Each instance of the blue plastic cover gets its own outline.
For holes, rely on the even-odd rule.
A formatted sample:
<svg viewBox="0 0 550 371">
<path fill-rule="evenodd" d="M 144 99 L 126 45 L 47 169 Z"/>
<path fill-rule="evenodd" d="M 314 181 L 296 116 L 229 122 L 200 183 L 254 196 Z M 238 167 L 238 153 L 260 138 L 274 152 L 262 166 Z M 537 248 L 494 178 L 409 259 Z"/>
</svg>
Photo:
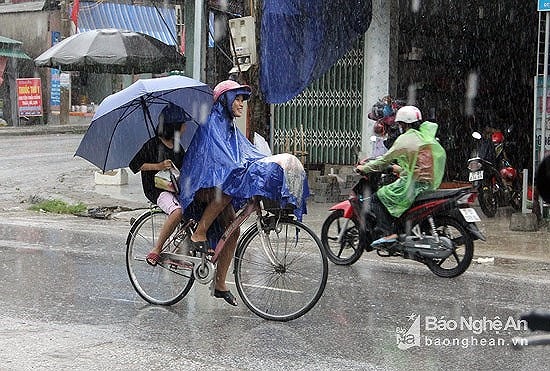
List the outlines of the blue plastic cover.
<svg viewBox="0 0 550 371">
<path fill-rule="evenodd" d="M 268 103 L 283 103 L 297 96 L 314 80 L 318 78 L 351 48 L 356 40 L 367 31 L 371 21 L 372 11 L 372 0 L 264 0 L 261 27 L 260 51 L 262 58 L 260 77 L 260 87 Z"/>
<path fill-rule="evenodd" d="M 236 211 L 242 208 L 248 199 L 255 195 L 263 196 L 280 203 L 283 207 L 289 203 L 295 205 L 294 214 L 300 219 L 306 211 L 306 199 L 309 195 L 307 180 L 303 166 L 295 156 L 288 154 L 282 154 L 268 157 L 258 151 L 254 145 L 236 128 L 231 117 L 221 102 L 217 101 L 214 105 L 207 123 L 199 126 L 188 149 L 181 169 L 180 182 L 180 200 L 184 210 L 190 205 L 196 192 L 203 188 L 218 187 L 226 194 L 232 197 L 232 202 Z"/>
</svg>

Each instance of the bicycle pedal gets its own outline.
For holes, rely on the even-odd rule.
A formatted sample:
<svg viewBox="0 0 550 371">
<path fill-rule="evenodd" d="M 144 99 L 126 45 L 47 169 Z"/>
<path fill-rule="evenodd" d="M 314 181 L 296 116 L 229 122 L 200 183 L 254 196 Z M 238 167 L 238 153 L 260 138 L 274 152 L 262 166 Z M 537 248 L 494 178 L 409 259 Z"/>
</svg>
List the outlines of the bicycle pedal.
<svg viewBox="0 0 550 371">
<path fill-rule="evenodd" d="M 171 269 L 181 269 L 188 270 L 193 269 L 193 264 L 188 262 L 172 260 L 166 260 L 162 262 L 162 263 L 166 265 Z"/>
<path fill-rule="evenodd" d="M 191 271 L 193 268 L 193 266 L 189 265 L 176 265 L 172 264 L 174 265 L 170 265 L 170 269 L 173 270 L 187 270 Z"/>
</svg>

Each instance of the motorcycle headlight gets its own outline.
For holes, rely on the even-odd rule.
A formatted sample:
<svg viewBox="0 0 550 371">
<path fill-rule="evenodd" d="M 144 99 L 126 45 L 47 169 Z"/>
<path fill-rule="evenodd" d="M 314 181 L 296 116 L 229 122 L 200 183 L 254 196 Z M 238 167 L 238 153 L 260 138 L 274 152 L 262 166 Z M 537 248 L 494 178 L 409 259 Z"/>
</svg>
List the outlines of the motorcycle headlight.
<svg viewBox="0 0 550 371">
<path fill-rule="evenodd" d="M 473 172 L 473 171 L 477 171 L 482 169 L 482 165 L 479 161 L 475 160 L 473 160 L 468 163 L 468 169 Z"/>
</svg>

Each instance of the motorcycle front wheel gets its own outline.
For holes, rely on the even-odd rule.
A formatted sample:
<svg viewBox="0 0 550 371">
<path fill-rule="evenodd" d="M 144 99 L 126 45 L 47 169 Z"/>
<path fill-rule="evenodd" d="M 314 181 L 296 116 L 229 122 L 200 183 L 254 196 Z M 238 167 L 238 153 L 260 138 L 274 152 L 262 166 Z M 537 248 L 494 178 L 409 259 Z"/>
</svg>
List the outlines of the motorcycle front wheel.
<svg viewBox="0 0 550 371">
<path fill-rule="evenodd" d="M 440 236 L 449 238 L 452 242 L 453 246 L 453 251 L 451 255 L 444 259 L 431 259 L 425 263 L 431 271 L 438 276 L 448 278 L 457 277 L 466 271 L 470 265 L 473 257 L 474 249 L 474 244 L 470 235 L 464 226 L 457 219 L 441 217 L 434 220 L 437 233 Z"/>
<path fill-rule="evenodd" d="M 498 208 L 497 193 L 494 187 L 491 183 L 484 183 L 480 188 L 478 194 L 479 203 L 482 211 L 487 217 L 491 218 L 495 216 Z"/>
<path fill-rule="evenodd" d="M 337 265 L 350 265 L 354 263 L 361 257 L 363 250 L 359 243 L 359 221 L 354 217 L 350 219 L 344 218 L 342 210 L 334 210 L 327 218 L 323 224 L 321 232 L 321 241 L 329 260 Z"/>
</svg>

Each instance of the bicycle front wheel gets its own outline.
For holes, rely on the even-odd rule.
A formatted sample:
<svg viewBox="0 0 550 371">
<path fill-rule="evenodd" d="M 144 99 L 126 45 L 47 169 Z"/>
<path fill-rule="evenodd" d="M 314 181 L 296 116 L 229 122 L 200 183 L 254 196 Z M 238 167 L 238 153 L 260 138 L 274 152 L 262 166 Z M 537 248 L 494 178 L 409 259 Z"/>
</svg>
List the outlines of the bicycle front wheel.
<svg viewBox="0 0 550 371">
<path fill-rule="evenodd" d="M 236 252 L 234 265 L 236 286 L 242 300 L 251 311 L 265 319 L 279 321 L 287 321 L 298 318 L 308 312 L 319 300 L 325 288 L 328 274 L 328 265 L 326 255 L 319 238 L 307 226 L 293 219 L 286 219 L 282 220 L 276 217 L 269 217 L 262 220 L 262 231 L 255 225 L 245 232 Z"/>
<path fill-rule="evenodd" d="M 161 305 L 171 305 L 177 303 L 188 293 L 194 282 L 192 269 L 183 269 L 180 265 L 160 262 L 154 267 L 146 262 L 145 258 L 154 246 L 160 231 L 166 220 L 167 215 L 159 209 L 153 209 L 141 215 L 133 224 L 126 240 L 126 263 L 128 275 L 135 290 L 143 299 L 152 304 Z M 180 243 L 184 238 L 188 238 L 187 233 L 180 224 L 165 244 L 163 251 L 177 252 L 176 240 Z"/>
</svg>

